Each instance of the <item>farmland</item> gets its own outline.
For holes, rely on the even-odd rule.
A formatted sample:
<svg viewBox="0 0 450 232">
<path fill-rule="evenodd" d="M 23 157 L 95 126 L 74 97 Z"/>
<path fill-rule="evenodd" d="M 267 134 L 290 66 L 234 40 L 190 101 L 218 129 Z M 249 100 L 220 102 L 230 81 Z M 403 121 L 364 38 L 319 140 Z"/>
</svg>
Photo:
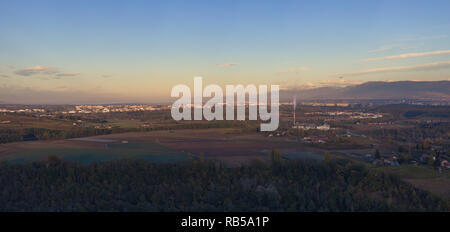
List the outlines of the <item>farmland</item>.
<svg viewBox="0 0 450 232">
<path fill-rule="evenodd" d="M 155 163 L 168 163 L 181 162 L 191 159 L 205 159 L 218 160 L 231 167 L 249 164 L 256 160 L 268 161 L 271 151 L 280 151 L 281 158 L 288 160 L 308 158 L 323 161 L 325 154 L 333 159 L 348 159 L 380 171 L 396 175 L 415 186 L 443 196 L 448 196 L 449 169 L 443 166 L 448 157 L 448 132 L 449 124 L 446 107 L 400 105 L 392 106 L 343 107 L 333 106 L 328 107 L 303 105 L 297 109 L 297 118 L 294 124 L 292 107 L 284 104 L 280 109 L 281 116 L 278 130 L 271 132 L 259 132 L 260 121 L 175 121 L 170 118 L 170 112 L 166 110 L 155 111 L 121 112 L 61 115 L 56 113 L 43 117 L 39 114 L 5 113 L 0 114 L 0 135 L 4 144 L 0 144 L 0 160 L 22 163 L 44 160 L 49 156 L 59 156 L 62 160 L 87 164 L 94 162 L 125 158 L 135 158 L 142 159 Z M 23 141 L 28 134 L 34 134 L 36 141 Z M 429 113 L 413 114 L 417 111 Z M 319 126 L 326 126 L 322 130 Z"/>
<path fill-rule="evenodd" d="M 322 151 L 315 149 L 307 149 L 298 144 L 283 138 L 269 139 L 257 133 L 240 134 L 236 129 L 204 129 L 198 130 L 155 131 L 151 132 L 136 132 L 96 136 L 85 139 L 75 139 L 44 141 L 19 142 L 0 145 L 0 159 L 19 162 L 24 162 L 44 159 L 49 155 L 59 156 L 61 159 L 86 163 L 97 161 L 104 161 L 119 158 L 142 158 L 154 162 L 172 162 L 184 160 L 191 156 L 217 159 L 233 166 L 249 162 L 255 159 L 267 159 L 269 151 L 273 149 L 288 151 L 285 155 L 292 156 L 292 151 L 305 149 L 319 153 Z"/>
<path fill-rule="evenodd" d="M 0 146 L 0 159 L 20 163 L 43 160 L 50 156 L 56 156 L 63 160 L 84 163 L 98 162 L 124 158 L 136 158 L 158 163 L 167 163 L 183 161 L 189 158 L 190 154 L 176 151 L 165 146 L 151 141 L 134 141 L 130 142 L 111 140 L 86 140 L 81 141 L 75 140 L 41 141 L 36 141 L 17 143 L 12 143 Z"/>
</svg>

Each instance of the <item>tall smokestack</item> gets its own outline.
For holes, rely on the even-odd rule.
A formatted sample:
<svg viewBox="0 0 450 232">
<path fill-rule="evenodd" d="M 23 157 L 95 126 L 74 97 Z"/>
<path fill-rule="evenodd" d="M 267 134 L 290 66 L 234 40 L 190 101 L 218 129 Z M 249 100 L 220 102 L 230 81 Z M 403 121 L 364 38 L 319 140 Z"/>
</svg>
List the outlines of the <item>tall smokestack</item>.
<svg viewBox="0 0 450 232">
<path fill-rule="evenodd" d="M 293 102 L 293 111 L 294 109 L 293 116 L 294 120 L 293 121 L 294 126 L 295 126 L 296 120 L 296 95 L 294 95 Z"/>
</svg>

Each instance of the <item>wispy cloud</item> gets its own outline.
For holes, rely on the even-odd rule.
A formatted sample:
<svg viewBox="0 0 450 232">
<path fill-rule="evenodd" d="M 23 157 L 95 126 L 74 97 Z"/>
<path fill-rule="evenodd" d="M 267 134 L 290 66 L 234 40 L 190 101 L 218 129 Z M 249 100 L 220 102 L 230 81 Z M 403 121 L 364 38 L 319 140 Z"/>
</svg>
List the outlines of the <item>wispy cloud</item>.
<svg viewBox="0 0 450 232">
<path fill-rule="evenodd" d="M 38 65 L 36 66 L 20 69 L 14 72 L 15 74 L 23 76 L 28 76 L 40 74 L 55 74 L 59 72 L 57 69 L 53 68 L 46 67 Z"/>
<path fill-rule="evenodd" d="M 445 35 L 430 35 L 420 36 L 421 35 L 417 36 L 410 37 L 404 38 L 399 40 L 402 41 L 419 41 L 430 40 L 446 38 L 449 36 Z"/>
<path fill-rule="evenodd" d="M 79 72 L 65 72 L 61 73 L 57 73 L 56 76 L 61 77 L 63 77 L 76 76 L 80 74 Z"/>
<path fill-rule="evenodd" d="M 450 54 L 450 50 L 442 50 L 438 51 L 429 52 L 415 53 L 408 53 L 390 56 L 379 57 L 363 59 L 361 61 L 365 62 L 370 61 L 390 60 L 395 59 L 403 59 L 419 57 L 434 56 L 439 55 Z"/>
<path fill-rule="evenodd" d="M 300 66 L 302 67 L 295 68 L 291 68 L 283 70 L 280 70 L 276 72 L 277 74 L 290 73 L 295 73 L 301 71 L 305 71 L 309 70 L 309 68 L 305 66 Z"/>
<path fill-rule="evenodd" d="M 379 68 L 369 69 L 355 72 L 351 72 L 339 74 L 341 76 L 354 76 L 370 74 L 377 73 L 391 72 L 406 71 L 416 71 L 435 70 L 445 68 L 449 68 L 450 66 L 450 61 L 446 61 L 444 62 L 439 62 L 426 64 L 407 66 L 399 66 L 393 67 Z"/>
<path fill-rule="evenodd" d="M 21 69 L 15 71 L 14 74 L 22 76 L 30 76 L 37 75 L 41 76 L 40 79 L 58 79 L 62 77 L 69 77 L 76 76 L 80 74 L 79 72 L 62 72 L 55 68 L 46 67 L 38 65 L 37 66 L 29 67 Z"/>
<path fill-rule="evenodd" d="M 55 76 L 41 76 L 37 77 L 38 79 L 43 80 L 52 80 L 61 79 L 61 77 Z"/>
<path fill-rule="evenodd" d="M 381 45 L 383 46 L 379 46 L 378 48 L 371 50 L 368 51 L 371 53 L 376 52 L 380 52 L 388 50 L 391 50 L 395 48 L 395 46 L 393 45 Z"/>
<path fill-rule="evenodd" d="M 342 79 L 338 79 L 340 80 L 324 80 L 319 82 L 319 85 L 320 83 L 321 87 L 328 86 L 335 86 L 343 87 L 351 85 L 355 85 L 363 83 L 362 81 L 348 80 Z"/>
<path fill-rule="evenodd" d="M 279 84 L 280 86 L 280 90 L 291 90 L 295 89 L 296 90 L 300 90 L 311 89 L 319 87 L 321 87 L 316 84 L 311 82 L 308 82 L 304 83 L 289 83 Z"/>
<path fill-rule="evenodd" d="M 291 80 L 289 81 L 287 80 L 276 83 L 283 87 L 279 89 L 286 90 L 290 90 L 294 89 L 301 90 L 313 89 L 323 87 L 344 87 L 353 85 L 357 85 L 363 83 L 363 81 L 357 80 L 332 79 L 334 80 L 325 80 L 317 81 L 299 82 L 299 80 Z"/>
<path fill-rule="evenodd" d="M 379 46 L 378 48 L 368 51 L 371 53 L 380 52 L 397 49 L 404 50 L 415 48 L 424 45 L 424 41 L 438 39 L 447 38 L 447 35 L 430 35 L 422 36 L 424 35 L 419 35 L 417 36 L 411 36 L 398 39 L 394 40 L 391 44 Z"/>
<path fill-rule="evenodd" d="M 238 63 L 234 62 L 229 62 L 227 63 L 222 63 L 216 64 L 217 66 L 222 67 L 226 67 L 240 65 Z"/>
<path fill-rule="evenodd" d="M 421 45 L 403 44 L 393 44 L 389 45 L 383 45 L 375 49 L 368 51 L 371 53 L 381 52 L 395 49 L 399 49 L 404 50 L 416 48 Z"/>
</svg>

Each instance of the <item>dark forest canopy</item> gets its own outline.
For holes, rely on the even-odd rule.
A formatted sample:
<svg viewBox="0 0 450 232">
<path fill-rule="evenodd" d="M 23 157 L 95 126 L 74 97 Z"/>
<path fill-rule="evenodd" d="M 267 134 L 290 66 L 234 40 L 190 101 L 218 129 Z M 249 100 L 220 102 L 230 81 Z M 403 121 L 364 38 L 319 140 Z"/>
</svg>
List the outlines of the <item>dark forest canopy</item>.
<svg viewBox="0 0 450 232">
<path fill-rule="evenodd" d="M 450 207 L 449 200 L 440 198 L 406 184 L 396 177 L 363 167 L 346 160 L 334 160 L 318 163 L 310 160 L 284 162 L 276 161 L 269 163 L 257 161 L 250 165 L 234 168 L 229 168 L 215 162 L 196 160 L 174 164 L 154 164 L 141 160 L 129 160 L 125 159 L 86 165 L 60 161 L 57 157 L 50 157 L 45 161 L 22 164 L 0 162 L 0 211 L 448 211 Z"/>
</svg>

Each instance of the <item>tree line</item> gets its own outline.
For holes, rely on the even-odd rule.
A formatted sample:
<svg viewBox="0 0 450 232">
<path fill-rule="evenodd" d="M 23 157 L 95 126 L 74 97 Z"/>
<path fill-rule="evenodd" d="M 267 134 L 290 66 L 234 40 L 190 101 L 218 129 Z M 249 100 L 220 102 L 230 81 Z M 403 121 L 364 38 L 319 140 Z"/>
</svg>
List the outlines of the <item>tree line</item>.
<svg viewBox="0 0 450 232">
<path fill-rule="evenodd" d="M 117 133 L 134 132 L 143 132 L 165 130 L 192 129 L 224 128 L 240 128 L 241 132 L 254 131 L 258 129 L 253 125 L 256 124 L 242 121 L 217 121 L 205 123 L 206 122 L 192 123 L 179 123 L 163 125 L 157 125 L 149 127 L 131 128 L 122 128 L 118 127 L 106 128 L 80 127 L 74 127 L 70 129 L 57 130 L 53 129 L 43 128 L 0 128 L 0 143 L 6 143 L 11 142 L 24 141 L 24 137 L 34 136 L 37 140 L 66 139 L 84 137 Z"/>
<path fill-rule="evenodd" d="M 60 160 L 55 156 L 50 156 L 44 161 L 21 164 L 0 161 L 0 211 L 446 211 L 450 210 L 450 200 L 441 198 L 411 186 L 393 175 L 369 169 L 346 160 L 327 159 L 321 162 L 309 160 L 285 161 L 278 159 L 278 155 L 275 151 L 271 156 L 271 162 L 255 161 L 251 164 L 232 168 L 224 166 L 220 163 L 201 159 L 193 159 L 187 162 L 168 164 L 154 164 L 142 160 L 126 159 L 84 165 Z"/>
</svg>

